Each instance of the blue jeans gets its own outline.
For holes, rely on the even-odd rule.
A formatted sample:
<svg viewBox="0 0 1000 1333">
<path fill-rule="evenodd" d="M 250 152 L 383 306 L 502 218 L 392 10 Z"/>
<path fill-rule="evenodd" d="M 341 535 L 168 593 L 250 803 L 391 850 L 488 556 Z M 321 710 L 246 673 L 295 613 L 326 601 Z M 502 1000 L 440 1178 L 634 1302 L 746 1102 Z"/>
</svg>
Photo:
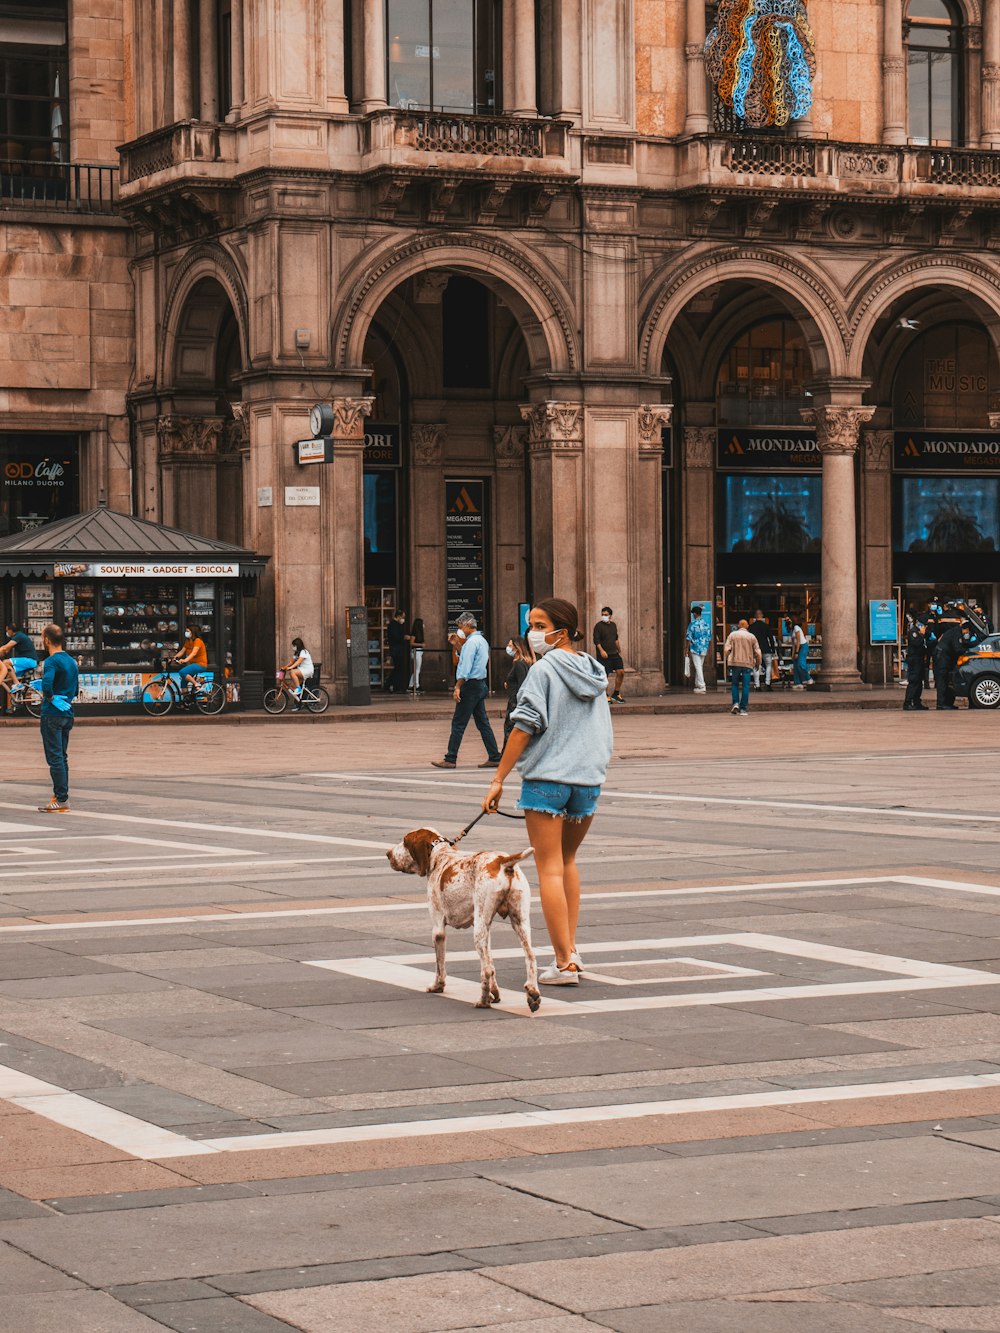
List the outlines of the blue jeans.
<svg viewBox="0 0 1000 1333">
<path fill-rule="evenodd" d="M 749 691 L 751 675 L 751 667 L 731 667 L 732 701 L 734 706 L 738 705 L 741 711 L 746 711 L 748 707 Z"/>
<path fill-rule="evenodd" d="M 486 748 L 488 757 L 492 760 L 499 760 L 500 752 L 487 715 L 485 704 L 488 688 L 485 680 L 466 680 L 460 688 L 460 697 L 455 708 L 447 751 L 445 757 L 447 761 L 454 763 L 469 721 L 474 720 Z"/>
<path fill-rule="evenodd" d="M 74 724 L 74 717 L 68 713 L 61 715 L 43 715 L 41 719 L 41 734 L 44 753 L 51 774 L 54 796 L 60 803 L 68 802 L 69 786 L 68 749 L 70 734 Z"/>
<path fill-rule="evenodd" d="M 182 690 L 188 686 L 195 687 L 195 682 L 192 678 L 197 676 L 205 672 L 206 668 L 193 664 L 187 664 L 178 668 L 178 674 Z"/>
<path fill-rule="evenodd" d="M 803 644 L 800 648 L 795 659 L 793 666 L 793 682 L 796 684 L 806 684 L 811 679 L 810 674 L 807 668 L 808 644 Z"/>
</svg>

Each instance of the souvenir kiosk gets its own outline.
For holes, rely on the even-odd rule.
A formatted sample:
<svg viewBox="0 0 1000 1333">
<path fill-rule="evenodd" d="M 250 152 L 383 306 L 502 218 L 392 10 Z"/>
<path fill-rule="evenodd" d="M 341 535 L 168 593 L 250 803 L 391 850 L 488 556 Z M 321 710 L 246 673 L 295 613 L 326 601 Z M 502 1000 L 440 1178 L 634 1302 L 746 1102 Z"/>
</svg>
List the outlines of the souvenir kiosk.
<svg viewBox="0 0 1000 1333">
<path fill-rule="evenodd" d="M 23 625 L 40 651 L 43 626 L 52 621 L 63 626 L 65 647 L 77 660 L 81 671 L 79 703 L 109 705 L 139 703 L 143 685 L 180 646 L 188 623 L 198 625 L 211 662 L 231 683 L 230 700 L 238 699 L 238 682 L 243 666 L 243 598 L 254 593 L 267 559 L 226 543 L 189 534 L 111 510 L 102 504 L 96 509 L 0 540 L 0 589 L 6 618 Z"/>
</svg>

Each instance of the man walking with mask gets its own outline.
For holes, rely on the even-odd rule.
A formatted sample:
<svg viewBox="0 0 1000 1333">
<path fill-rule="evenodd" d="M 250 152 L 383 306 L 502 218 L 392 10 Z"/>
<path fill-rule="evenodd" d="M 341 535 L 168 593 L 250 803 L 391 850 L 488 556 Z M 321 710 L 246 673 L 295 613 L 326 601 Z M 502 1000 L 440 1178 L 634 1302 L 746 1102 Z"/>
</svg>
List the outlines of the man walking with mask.
<svg viewBox="0 0 1000 1333">
<path fill-rule="evenodd" d="M 625 703 L 621 691 L 624 676 L 624 665 L 617 625 L 612 619 L 613 611 L 611 607 L 607 606 L 602 608 L 600 621 L 594 627 L 593 635 L 597 659 L 604 668 L 612 685 L 608 695 L 612 703 Z"/>
<path fill-rule="evenodd" d="M 487 758 L 480 768 L 494 768 L 500 763 L 500 751 L 489 721 L 486 709 L 489 646 L 484 636 L 478 631 L 476 618 L 468 611 L 459 616 L 457 622 L 457 634 L 462 644 L 457 669 L 457 677 L 454 692 L 455 708 L 447 751 L 444 759 L 432 761 L 433 767 L 453 769 L 457 766 L 457 756 L 469 719 L 474 720 L 487 750 Z"/>
</svg>

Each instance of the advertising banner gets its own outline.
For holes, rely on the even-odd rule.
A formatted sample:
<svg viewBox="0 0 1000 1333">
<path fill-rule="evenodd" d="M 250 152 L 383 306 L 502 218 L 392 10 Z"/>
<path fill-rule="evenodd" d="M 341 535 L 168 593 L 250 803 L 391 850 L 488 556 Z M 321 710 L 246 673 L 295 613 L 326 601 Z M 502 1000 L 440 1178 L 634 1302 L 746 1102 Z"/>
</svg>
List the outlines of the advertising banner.
<svg viewBox="0 0 1000 1333">
<path fill-rule="evenodd" d="M 893 599 L 877 600 L 869 600 L 869 615 L 870 641 L 871 645 L 895 644 L 899 641 L 898 610 L 897 602 Z"/>
<path fill-rule="evenodd" d="M 402 463 L 401 440 L 400 427 L 398 423 L 366 423 L 364 438 L 364 467 L 400 467 Z"/>
<path fill-rule="evenodd" d="M 449 622 L 464 610 L 476 615 L 482 628 L 485 611 L 486 585 L 486 482 L 482 479 L 446 480 L 445 532 L 446 540 L 447 610 Z"/>
<path fill-rule="evenodd" d="M 83 579 L 92 578 L 121 579 L 150 578 L 160 579 L 175 578 L 198 578 L 202 579 L 235 578 L 239 576 L 240 568 L 238 562 L 220 561 L 199 562 L 70 562 L 56 563 L 53 568 L 54 577 Z"/>
</svg>

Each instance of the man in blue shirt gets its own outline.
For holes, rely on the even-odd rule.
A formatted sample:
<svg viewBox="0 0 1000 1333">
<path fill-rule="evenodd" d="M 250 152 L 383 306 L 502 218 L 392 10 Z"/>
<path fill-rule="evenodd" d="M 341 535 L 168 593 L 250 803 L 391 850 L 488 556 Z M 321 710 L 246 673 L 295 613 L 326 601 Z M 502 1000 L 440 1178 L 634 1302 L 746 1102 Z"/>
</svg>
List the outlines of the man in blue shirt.
<svg viewBox="0 0 1000 1333">
<path fill-rule="evenodd" d="M 6 641 L 0 648 L 0 689 L 7 692 L 7 711 L 15 711 L 11 708 L 10 691 L 18 686 L 20 677 L 35 669 L 38 661 L 34 643 L 24 630 L 13 622 L 8 622 L 6 626 Z"/>
<path fill-rule="evenodd" d="M 485 702 L 488 694 L 487 677 L 489 658 L 489 646 L 484 636 L 478 631 L 475 617 L 467 612 L 457 618 L 457 633 L 462 643 L 457 669 L 457 678 L 454 692 L 455 708 L 447 751 L 443 760 L 431 761 L 435 767 L 452 769 L 456 767 L 458 751 L 469 720 L 474 719 L 487 751 L 487 760 L 478 767 L 485 768 L 496 767 L 500 761 L 500 752 L 486 712 Z"/>
<path fill-rule="evenodd" d="M 79 674 L 76 660 L 63 650 L 63 633 L 60 626 L 50 623 L 43 632 L 43 648 L 46 653 L 42 679 L 41 733 L 44 752 L 53 782 L 53 796 L 47 805 L 37 807 L 43 813 L 63 813 L 69 811 L 68 743 L 74 723 L 73 701 L 77 695 Z"/>
</svg>

